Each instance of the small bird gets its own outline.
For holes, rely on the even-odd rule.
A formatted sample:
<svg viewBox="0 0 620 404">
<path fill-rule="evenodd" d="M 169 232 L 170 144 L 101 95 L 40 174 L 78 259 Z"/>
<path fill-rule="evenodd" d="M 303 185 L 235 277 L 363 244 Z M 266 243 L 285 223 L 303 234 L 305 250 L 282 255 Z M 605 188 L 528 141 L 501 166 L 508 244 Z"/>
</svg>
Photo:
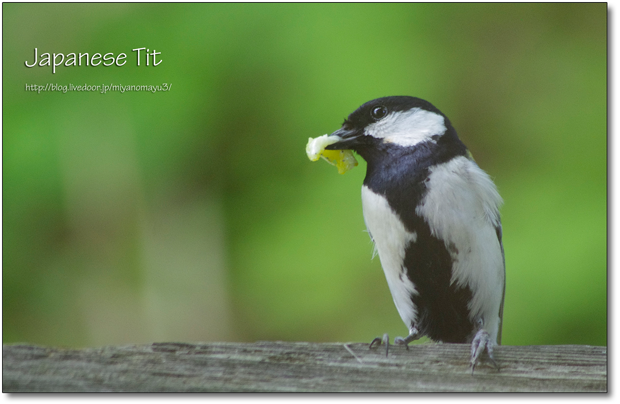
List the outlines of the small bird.
<svg viewBox="0 0 620 404">
<path fill-rule="evenodd" d="M 485 351 L 494 366 L 493 348 L 500 343 L 505 289 L 505 266 L 499 210 L 502 200 L 492 180 L 475 162 L 471 154 L 459 138 L 449 119 L 432 104 L 422 99 L 408 96 L 390 96 L 369 101 L 350 114 L 339 129 L 330 135 L 340 138 L 337 142 L 327 146 L 326 150 L 353 150 L 367 162 L 367 170 L 362 189 L 362 201 L 364 221 L 379 257 L 396 307 L 409 332 L 407 338 L 397 337 L 393 343 L 405 345 L 426 335 L 433 341 L 455 343 L 471 343 L 470 365 L 472 372 Z M 383 343 L 388 350 L 390 337 L 386 334 L 370 343 L 371 349 Z"/>
</svg>

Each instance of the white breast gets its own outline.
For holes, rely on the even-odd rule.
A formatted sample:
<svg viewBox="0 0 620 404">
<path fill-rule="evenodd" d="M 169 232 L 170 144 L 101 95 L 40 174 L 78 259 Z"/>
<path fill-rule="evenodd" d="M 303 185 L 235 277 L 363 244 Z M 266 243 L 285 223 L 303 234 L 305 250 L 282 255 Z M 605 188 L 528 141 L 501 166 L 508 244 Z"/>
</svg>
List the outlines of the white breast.
<svg viewBox="0 0 620 404">
<path fill-rule="evenodd" d="M 366 186 L 362 186 L 362 202 L 364 219 L 368 230 L 374 242 L 396 307 L 404 323 L 411 329 L 411 324 L 416 321 L 417 313 L 410 296 L 417 293 L 415 287 L 406 275 L 406 270 L 402 265 L 405 255 L 405 250 L 408 244 L 416 241 L 417 234 L 407 231 L 397 215 L 393 212 L 384 196 L 375 193 Z"/>
</svg>

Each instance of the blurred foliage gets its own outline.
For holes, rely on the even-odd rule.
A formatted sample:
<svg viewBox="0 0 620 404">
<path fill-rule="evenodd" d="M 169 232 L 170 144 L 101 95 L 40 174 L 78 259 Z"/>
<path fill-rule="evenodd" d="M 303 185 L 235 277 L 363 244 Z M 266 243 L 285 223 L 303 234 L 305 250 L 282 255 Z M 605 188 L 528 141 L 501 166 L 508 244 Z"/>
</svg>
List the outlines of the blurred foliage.
<svg viewBox="0 0 620 404">
<path fill-rule="evenodd" d="M 606 344 L 607 319 L 606 246 L 606 4 L 3 4 L 3 341 L 78 346 L 173 340 L 258 340 L 367 341 L 387 331 L 393 337 L 407 332 L 395 310 L 378 259 L 371 260 L 372 247 L 362 220 L 360 193 L 366 163 L 342 176 L 326 163 L 309 163 L 303 151 L 308 138 L 335 131 L 350 112 L 370 99 L 388 95 L 412 95 L 427 99 L 447 114 L 481 167 L 493 176 L 506 203 L 502 211 L 507 269 L 504 344 Z M 24 61 L 32 61 L 34 48 L 41 52 L 128 53 L 128 63 L 122 67 L 97 67 L 25 68 Z M 40 93 L 25 91 L 25 84 L 173 84 L 170 92 L 68 92 Z M 131 48 L 157 49 L 163 61 L 158 67 L 135 66 Z"/>
</svg>

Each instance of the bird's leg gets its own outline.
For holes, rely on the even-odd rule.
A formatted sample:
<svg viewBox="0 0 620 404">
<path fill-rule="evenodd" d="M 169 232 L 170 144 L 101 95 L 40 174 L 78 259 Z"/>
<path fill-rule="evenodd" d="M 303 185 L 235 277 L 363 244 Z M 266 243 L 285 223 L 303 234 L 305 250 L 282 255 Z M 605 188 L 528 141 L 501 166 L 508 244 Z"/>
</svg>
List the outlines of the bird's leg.
<svg viewBox="0 0 620 404">
<path fill-rule="evenodd" d="M 493 357 L 493 349 L 495 345 L 495 342 L 491 340 L 489 333 L 485 329 L 480 329 L 476 334 L 472 342 L 471 349 L 471 357 L 470 366 L 473 374 L 476 365 L 482 353 L 486 351 L 488 358 L 493 365 L 499 370 L 499 367 L 495 361 Z"/>
<path fill-rule="evenodd" d="M 412 328 L 409 335 L 405 338 L 401 337 L 397 337 L 393 340 L 395 345 L 404 345 L 408 351 L 409 350 L 408 345 L 411 342 L 420 338 L 421 337 L 418 332 L 416 328 Z M 389 349 L 389 336 L 386 332 L 382 338 L 377 337 L 370 343 L 369 348 L 371 349 L 377 347 L 382 344 L 385 344 L 386 348 L 386 356 L 388 355 Z"/>
</svg>

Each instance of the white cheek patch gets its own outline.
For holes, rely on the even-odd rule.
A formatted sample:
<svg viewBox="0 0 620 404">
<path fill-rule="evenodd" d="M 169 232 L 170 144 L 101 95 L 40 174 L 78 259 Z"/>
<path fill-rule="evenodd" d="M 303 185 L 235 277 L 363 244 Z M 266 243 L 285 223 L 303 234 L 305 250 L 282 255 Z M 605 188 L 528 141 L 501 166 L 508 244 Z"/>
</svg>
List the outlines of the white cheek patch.
<svg viewBox="0 0 620 404">
<path fill-rule="evenodd" d="M 450 253 L 455 262 L 452 269 L 452 283 L 462 286 L 469 286 L 473 294 L 469 309 L 473 320 L 480 317 L 484 318 L 484 328 L 491 334 L 492 340 L 496 341 L 499 324 L 499 310 L 502 298 L 504 279 L 504 266 L 502 253 L 495 229 L 499 224 L 499 214 L 498 209 L 502 201 L 490 177 L 472 161 L 464 157 L 457 157 L 443 164 L 431 168 L 428 185 L 429 190 L 421 204 L 416 209 L 416 213 L 424 218 L 430 226 L 433 235 L 445 241 L 447 246 L 451 244 L 455 249 Z"/>
<path fill-rule="evenodd" d="M 375 193 L 363 185 L 362 190 L 362 200 L 364 220 L 375 244 L 388 285 L 397 309 L 404 323 L 409 327 L 416 322 L 417 313 L 410 296 L 418 294 L 413 283 L 408 278 L 402 265 L 404 261 L 406 249 L 409 244 L 417 242 L 417 234 L 407 231 L 399 218 L 390 207 L 384 196 Z"/>
<path fill-rule="evenodd" d="M 433 141 L 432 137 L 436 135 L 441 135 L 446 132 L 445 120 L 443 116 L 439 114 L 418 108 L 416 108 L 406 111 L 393 112 L 381 120 L 367 126 L 365 130 L 366 135 L 384 139 L 384 142 L 393 143 L 402 146 L 412 146 L 425 141 Z"/>
</svg>

